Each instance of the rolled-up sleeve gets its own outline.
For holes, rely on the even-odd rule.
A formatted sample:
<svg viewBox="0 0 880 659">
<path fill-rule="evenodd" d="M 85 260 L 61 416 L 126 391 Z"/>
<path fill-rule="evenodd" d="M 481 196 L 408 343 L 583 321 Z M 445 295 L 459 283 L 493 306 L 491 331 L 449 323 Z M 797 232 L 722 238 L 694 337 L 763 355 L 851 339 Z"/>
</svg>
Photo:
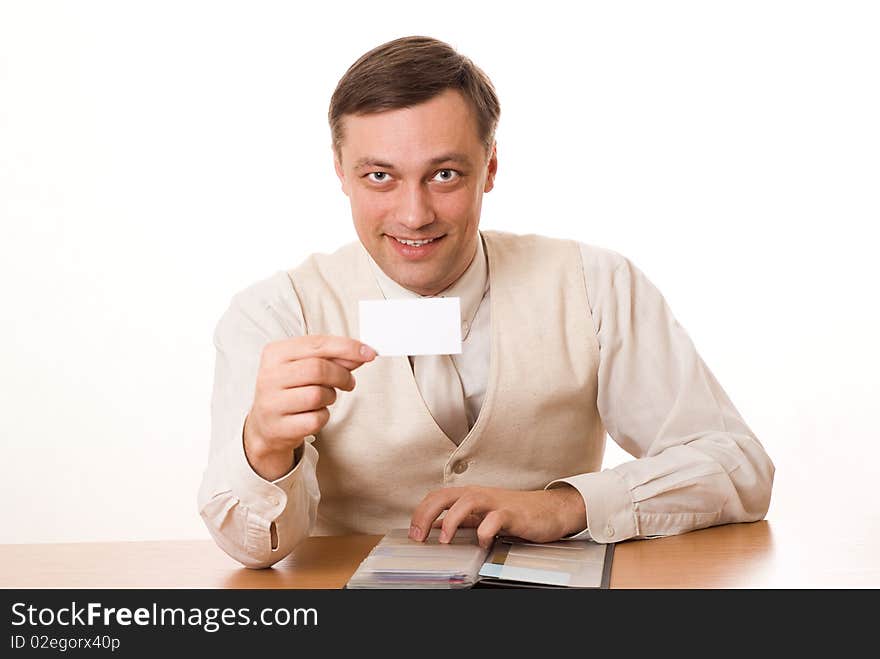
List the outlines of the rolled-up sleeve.
<svg viewBox="0 0 880 659">
<path fill-rule="evenodd" d="M 198 494 L 198 510 L 211 535 L 220 548 L 247 567 L 256 568 L 268 567 L 287 556 L 298 543 L 308 536 L 315 522 L 320 495 L 316 476 L 317 452 L 312 445 L 313 437 L 308 438 L 296 455 L 296 465 L 289 473 L 272 482 L 265 480 L 254 471 L 247 460 L 243 442 L 244 421 L 252 405 L 262 350 L 267 343 L 303 333 L 301 312 L 287 274 L 281 272 L 236 294 L 216 325 L 213 337 L 216 353 L 211 410 L 211 434 L 209 456 Z"/>
<path fill-rule="evenodd" d="M 588 535 L 598 542 L 615 542 L 627 539 L 673 535 L 724 523 L 756 521 L 767 515 L 774 475 L 773 463 L 695 348 L 685 329 L 677 322 L 661 293 L 631 261 L 613 251 L 581 244 L 588 295 L 600 349 L 598 380 L 598 409 L 609 435 L 635 459 L 613 468 L 554 481 L 548 487 L 565 482 L 581 491 L 587 510 Z"/>
</svg>

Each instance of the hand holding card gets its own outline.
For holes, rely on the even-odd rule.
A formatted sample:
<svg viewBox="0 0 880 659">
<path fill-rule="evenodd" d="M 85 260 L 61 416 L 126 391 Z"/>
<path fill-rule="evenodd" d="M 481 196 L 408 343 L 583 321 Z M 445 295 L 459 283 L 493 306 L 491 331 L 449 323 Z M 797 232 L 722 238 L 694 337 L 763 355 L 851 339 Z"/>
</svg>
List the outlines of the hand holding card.
<svg viewBox="0 0 880 659">
<path fill-rule="evenodd" d="M 252 408 L 245 420 L 243 434 L 246 457 L 254 470 L 265 479 L 271 481 L 283 476 L 292 468 L 296 451 L 307 436 L 316 434 L 328 421 L 331 415 L 328 407 L 336 401 L 337 389 L 352 391 L 355 386 L 355 380 L 351 372 L 362 364 L 375 358 L 376 354 L 369 346 L 349 337 L 308 335 L 271 342 L 264 347 L 261 357 Z"/>
</svg>

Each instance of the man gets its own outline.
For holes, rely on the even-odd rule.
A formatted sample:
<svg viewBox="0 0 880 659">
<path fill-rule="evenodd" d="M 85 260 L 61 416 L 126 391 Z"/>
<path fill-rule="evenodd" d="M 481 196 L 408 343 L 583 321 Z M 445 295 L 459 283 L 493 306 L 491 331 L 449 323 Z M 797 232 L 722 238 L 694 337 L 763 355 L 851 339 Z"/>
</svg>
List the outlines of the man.
<svg viewBox="0 0 880 659">
<path fill-rule="evenodd" d="M 493 187 L 498 164 L 494 136 L 500 110 L 491 82 L 480 69 L 443 42 L 413 36 L 386 43 L 361 56 L 338 83 L 329 110 L 336 173 L 349 200 L 359 240 L 329 255 L 315 254 L 295 268 L 259 282 L 236 294 L 213 335 L 217 350 L 210 457 L 199 494 L 200 513 L 219 546 L 247 567 L 274 565 L 309 535 L 383 532 L 408 525 L 412 539 L 423 540 L 435 525 L 446 542 L 459 526 L 475 526 L 482 545 L 501 532 L 537 541 L 590 537 L 601 543 L 676 534 L 717 524 L 760 520 L 768 509 L 775 467 L 670 312 L 661 294 L 631 262 L 616 252 L 572 241 L 478 230 L 482 195 Z M 356 339 L 358 300 L 441 295 L 461 299 L 463 350 L 459 356 L 380 357 Z M 606 431 L 636 460 L 600 472 Z"/>
</svg>

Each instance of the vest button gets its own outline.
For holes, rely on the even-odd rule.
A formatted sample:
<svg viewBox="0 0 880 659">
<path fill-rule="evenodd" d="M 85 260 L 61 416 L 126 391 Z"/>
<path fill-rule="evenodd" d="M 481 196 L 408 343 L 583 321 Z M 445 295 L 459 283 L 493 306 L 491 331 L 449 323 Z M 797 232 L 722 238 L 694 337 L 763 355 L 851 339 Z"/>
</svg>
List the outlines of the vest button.
<svg viewBox="0 0 880 659">
<path fill-rule="evenodd" d="M 457 461 L 453 466 L 453 472 L 457 474 L 461 474 L 465 472 L 468 468 L 467 462 L 463 461 Z"/>
</svg>

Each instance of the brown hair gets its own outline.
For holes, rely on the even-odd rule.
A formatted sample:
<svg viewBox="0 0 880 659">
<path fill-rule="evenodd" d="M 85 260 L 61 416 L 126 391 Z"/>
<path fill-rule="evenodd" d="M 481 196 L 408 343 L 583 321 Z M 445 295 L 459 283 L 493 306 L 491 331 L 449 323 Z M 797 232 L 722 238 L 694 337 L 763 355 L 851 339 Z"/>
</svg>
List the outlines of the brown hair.
<svg viewBox="0 0 880 659">
<path fill-rule="evenodd" d="M 340 146 L 344 138 L 342 120 L 345 115 L 369 114 L 412 106 L 429 100 L 450 88 L 460 91 L 474 110 L 479 138 L 484 145 L 488 154 L 491 150 L 500 113 L 500 106 L 493 86 L 487 75 L 468 58 L 460 54 L 445 42 L 425 36 L 409 36 L 392 40 L 369 51 L 352 64 L 340 80 L 331 98 L 328 115 L 334 152 L 341 162 Z"/>
</svg>

